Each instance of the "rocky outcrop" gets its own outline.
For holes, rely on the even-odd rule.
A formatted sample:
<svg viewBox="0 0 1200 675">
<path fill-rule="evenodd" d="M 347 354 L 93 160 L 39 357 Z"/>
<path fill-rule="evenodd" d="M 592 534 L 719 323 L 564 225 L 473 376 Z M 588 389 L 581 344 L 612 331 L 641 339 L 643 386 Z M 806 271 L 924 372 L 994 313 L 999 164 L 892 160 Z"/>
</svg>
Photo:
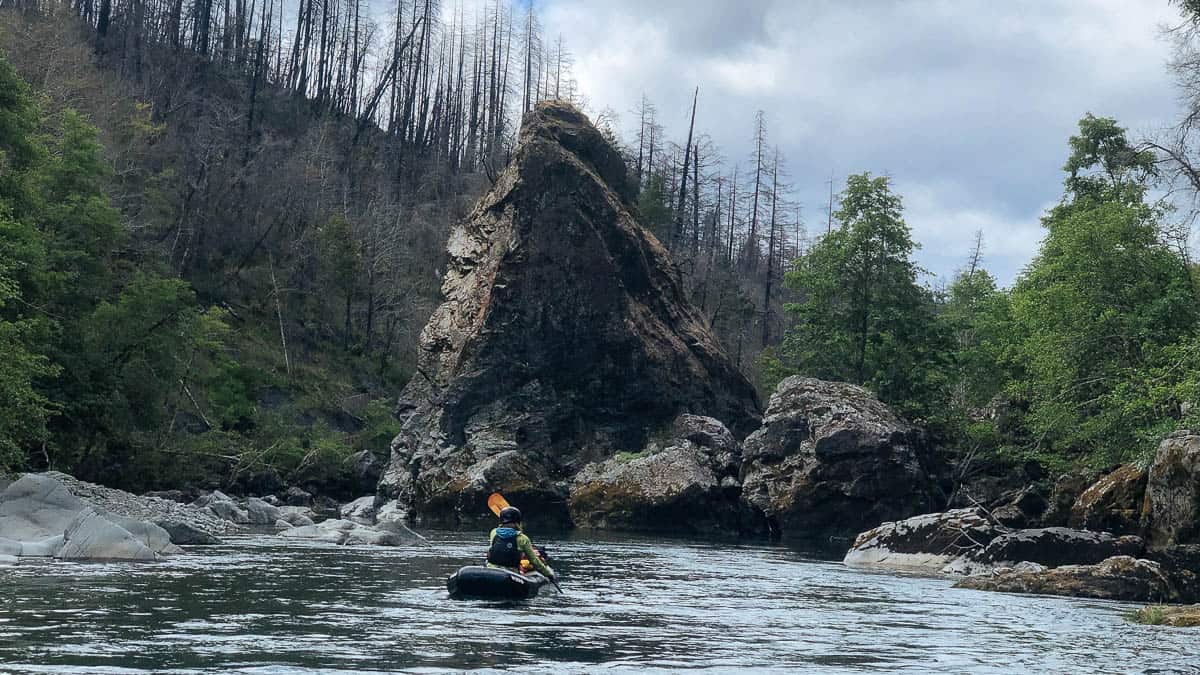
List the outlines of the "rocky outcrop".
<svg viewBox="0 0 1200 675">
<path fill-rule="evenodd" d="M 106 511 L 79 498 L 52 474 L 28 474 L 9 486 L 0 496 L 0 554 L 21 557 L 55 557 L 66 560 L 104 560 L 153 561 L 162 556 L 183 552 L 171 540 L 170 534 L 156 524 Z"/>
<path fill-rule="evenodd" d="M 738 444 L 730 431 L 714 418 L 686 414 L 675 421 L 671 438 L 661 447 L 654 441 L 638 455 L 622 455 L 585 467 L 572 482 L 569 500 L 570 513 L 575 525 L 582 527 L 636 531 L 665 531 L 675 533 L 720 531 L 738 532 L 740 486 L 737 476 L 740 460 Z"/>
<path fill-rule="evenodd" d="M 994 539 L 983 548 L 969 556 L 971 562 L 981 566 L 1012 566 L 1019 562 L 1030 562 L 1049 567 L 1068 565 L 1093 564 L 1115 556 L 1139 556 L 1145 548 L 1144 541 L 1135 536 L 1117 536 L 1107 533 L 1053 527 L 1022 530 L 1004 534 Z"/>
<path fill-rule="evenodd" d="M 940 513 L 924 514 L 900 521 L 886 523 L 860 534 L 844 557 L 844 563 L 852 565 L 872 565 L 900 569 L 917 569 L 929 572 L 938 572 L 951 565 L 980 551 L 994 540 L 1008 532 L 979 508 L 963 508 Z"/>
<path fill-rule="evenodd" d="M 1076 470 L 1060 476 L 1056 481 L 1052 489 L 1048 500 L 1049 506 L 1042 519 L 1042 526 L 1067 526 L 1070 521 L 1071 512 L 1075 504 L 1084 491 L 1096 481 L 1097 473 L 1091 470 Z"/>
<path fill-rule="evenodd" d="M 926 468 L 927 448 L 924 433 L 903 421 L 860 386 L 792 376 L 781 383 L 769 401 L 762 428 L 750 435 L 743 444 L 743 498 L 766 515 L 776 533 L 791 538 L 849 537 L 882 523 L 933 511 L 939 502 L 936 488 Z"/>
<path fill-rule="evenodd" d="M 1147 472 L 1132 465 L 1125 465 L 1105 475 L 1081 493 L 1071 509 L 1069 521 L 1070 527 L 1132 535 L 1141 534 L 1141 520 L 1147 477 Z"/>
<path fill-rule="evenodd" d="M 758 409 L 753 388 L 722 351 L 701 313 L 691 305 L 667 250 L 638 223 L 622 157 L 579 111 L 564 103 L 542 103 L 524 118 L 513 160 L 466 219 L 453 228 L 448 244 L 449 264 L 443 280 L 444 303 L 436 309 L 420 336 L 417 369 L 397 404 L 403 428 L 392 444 L 390 461 L 378 485 L 382 503 L 396 499 L 415 520 L 453 524 L 492 520 L 485 501 L 497 489 L 532 514 L 539 526 L 568 523 L 568 483 L 585 465 L 645 447 L 649 436 L 685 412 L 713 416 L 743 435 L 757 426 Z"/>
<path fill-rule="evenodd" d="M 1179 544 L 1200 543 L 1200 435 L 1189 431 L 1181 431 L 1169 435 L 1159 446 L 1148 473 L 1144 504 L 1144 521 L 1150 543 L 1155 547 Z"/>
<path fill-rule="evenodd" d="M 967 577 L 956 584 L 956 588 L 1031 594 L 1054 595 L 1128 601 L 1174 602 L 1179 598 L 1178 591 L 1156 562 L 1127 556 L 1116 556 L 1092 565 L 1071 565 L 1048 569 L 1033 565 L 1027 565 L 1021 568 L 1003 568 L 990 573 Z"/>
</svg>

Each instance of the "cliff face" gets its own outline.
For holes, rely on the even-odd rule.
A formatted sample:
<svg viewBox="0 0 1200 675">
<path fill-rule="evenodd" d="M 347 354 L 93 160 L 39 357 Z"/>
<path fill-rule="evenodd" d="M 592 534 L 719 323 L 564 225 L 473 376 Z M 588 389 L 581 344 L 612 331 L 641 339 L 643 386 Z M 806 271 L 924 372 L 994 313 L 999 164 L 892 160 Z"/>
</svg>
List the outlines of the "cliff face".
<svg viewBox="0 0 1200 675">
<path fill-rule="evenodd" d="M 638 451 L 651 433 L 667 428 L 679 413 L 697 413 L 722 420 L 740 437 L 753 430 L 760 418 L 754 389 L 725 355 L 699 312 L 687 301 L 679 275 L 663 246 L 637 223 L 622 158 L 581 113 L 564 103 L 542 103 L 524 118 L 515 157 L 470 215 L 452 231 L 448 245 L 450 263 L 442 288 L 444 299 L 419 338 L 418 372 L 402 394 L 398 409 L 404 427 L 393 443 L 390 464 L 380 483 L 381 497 L 398 499 L 419 521 L 456 523 L 486 516 L 485 496 L 495 489 L 505 490 L 511 501 L 539 511 L 539 523 L 553 518 L 567 524 L 567 480 L 587 464 L 623 450 Z"/>
</svg>

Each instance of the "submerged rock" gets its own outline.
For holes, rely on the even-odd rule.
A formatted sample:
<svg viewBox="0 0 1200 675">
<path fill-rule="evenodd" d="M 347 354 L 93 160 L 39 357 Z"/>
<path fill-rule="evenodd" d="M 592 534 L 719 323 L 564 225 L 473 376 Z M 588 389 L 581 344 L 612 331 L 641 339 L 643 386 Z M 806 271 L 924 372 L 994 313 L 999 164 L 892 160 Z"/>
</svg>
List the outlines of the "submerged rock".
<svg viewBox="0 0 1200 675">
<path fill-rule="evenodd" d="M 739 450 L 733 435 L 716 419 L 694 415 L 682 415 L 675 422 L 673 436 L 661 450 L 654 443 L 637 455 L 615 457 L 600 463 L 591 464 L 578 474 L 570 487 L 570 512 L 576 526 L 633 531 L 703 532 L 710 531 L 737 532 L 740 487 L 736 480 Z"/>
<path fill-rule="evenodd" d="M 923 432 L 903 421 L 861 386 L 793 376 L 782 381 L 769 401 L 762 428 L 748 436 L 743 445 L 743 498 L 765 513 L 779 535 L 787 537 L 850 537 L 882 523 L 933 511 L 938 504 L 937 490 L 925 466 L 928 450 Z"/>
<path fill-rule="evenodd" d="M 1132 535 L 1141 533 L 1141 518 L 1147 480 L 1147 472 L 1132 465 L 1125 465 L 1102 477 L 1081 493 L 1071 509 L 1069 523 L 1070 527 Z"/>
<path fill-rule="evenodd" d="M 1148 473 L 1145 497 L 1145 522 L 1150 542 L 1154 547 L 1178 544 L 1200 543 L 1200 435 L 1186 430 L 1169 435 L 1159 446 Z"/>
<path fill-rule="evenodd" d="M 524 118 L 513 160 L 467 218 L 453 228 L 448 243 L 449 264 L 441 287 L 445 301 L 434 312 L 420 337 L 417 369 L 397 404 L 403 428 L 392 444 L 390 460 L 378 486 L 383 501 L 398 499 L 418 522 L 470 523 L 491 521 L 485 498 L 497 489 L 536 516 L 537 525 L 568 524 L 567 483 L 584 465 L 644 447 L 651 432 L 667 427 L 678 414 L 689 411 L 723 420 L 737 433 L 745 434 L 757 426 L 758 406 L 753 388 L 722 350 L 701 313 L 692 306 L 668 251 L 638 223 L 624 162 L 618 152 L 580 111 L 563 102 L 542 102 Z"/>
<path fill-rule="evenodd" d="M 968 577 L 958 582 L 954 587 L 978 590 L 1066 596 L 1128 601 L 1174 602 L 1179 596 L 1175 587 L 1156 562 L 1127 556 L 1116 556 L 1092 565 L 1071 565 L 1048 569 L 1030 569 L 1004 568 L 988 573 Z"/>
<path fill-rule="evenodd" d="M 347 520 L 331 519 L 314 525 L 296 527 L 282 531 L 279 536 L 295 539 L 304 539 L 342 545 L 361 545 L 394 546 L 409 542 L 397 532 L 373 527 Z"/>
</svg>

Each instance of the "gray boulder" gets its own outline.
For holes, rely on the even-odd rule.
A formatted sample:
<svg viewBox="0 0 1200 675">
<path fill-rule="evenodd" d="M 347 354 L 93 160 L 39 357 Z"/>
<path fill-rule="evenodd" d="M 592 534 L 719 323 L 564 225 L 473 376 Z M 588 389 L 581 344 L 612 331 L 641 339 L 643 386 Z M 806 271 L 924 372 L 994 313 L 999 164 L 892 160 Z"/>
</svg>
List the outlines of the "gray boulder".
<svg viewBox="0 0 1200 675">
<path fill-rule="evenodd" d="M 1009 566 L 1022 561 L 1032 562 L 1051 567 L 1066 565 L 1095 564 L 1114 556 L 1139 556 L 1145 548 L 1144 541 L 1135 536 L 1115 536 L 1111 534 L 1057 527 L 1022 530 L 1002 535 L 993 540 L 985 547 L 971 556 L 972 561 L 981 565 L 1000 566 Z"/>
<path fill-rule="evenodd" d="M 282 516 L 280 509 L 259 498 L 251 497 L 246 500 L 244 508 L 247 515 L 248 520 L 251 525 L 266 526 L 273 526 L 277 520 L 280 520 Z"/>
<path fill-rule="evenodd" d="M 218 545 L 222 543 L 219 538 L 189 523 L 169 520 L 161 520 L 156 522 L 158 526 L 165 530 L 170 538 L 171 543 L 178 545 Z"/>
<path fill-rule="evenodd" d="M 748 436 L 743 445 L 743 498 L 767 517 L 774 534 L 792 538 L 848 538 L 883 523 L 934 511 L 940 503 L 937 489 L 926 468 L 929 453 L 924 433 L 904 421 L 861 386 L 794 376 L 782 381 L 771 398 L 761 428 Z"/>
<path fill-rule="evenodd" d="M 0 536 L 15 541 L 38 541 L 62 535 L 75 518 L 87 505 L 68 491 L 62 484 L 49 476 L 37 474 L 26 474 L 7 488 L 0 496 Z"/>
<path fill-rule="evenodd" d="M 280 532 L 279 536 L 287 538 L 309 540 L 330 543 L 339 545 L 344 543 L 347 537 L 346 532 L 334 529 L 323 528 L 318 525 L 295 527 Z"/>
<path fill-rule="evenodd" d="M 77 514 L 66 530 L 64 544 L 57 557 L 64 560 L 141 561 L 148 562 L 157 560 L 155 552 L 136 536 L 92 508 L 88 507 Z"/>
<path fill-rule="evenodd" d="M 687 414 L 676 419 L 667 447 L 661 449 L 654 442 L 636 456 L 621 455 L 585 467 L 571 482 L 569 505 L 572 520 L 578 527 L 634 531 L 698 532 L 719 529 L 728 532 L 737 531 L 740 490 L 736 480 L 739 450 L 734 437 L 724 425 L 712 418 Z"/>
<path fill-rule="evenodd" d="M 250 524 L 251 522 L 249 513 L 231 500 L 217 500 L 215 499 L 208 502 L 207 507 L 213 514 L 222 519 L 236 524 L 243 525 Z"/>
<path fill-rule="evenodd" d="M 313 512 L 310 508 L 295 506 L 284 506 L 279 508 L 279 519 L 290 526 L 297 527 L 312 525 L 314 524 Z"/>
<path fill-rule="evenodd" d="M 357 499 L 344 505 L 339 508 L 339 517 L 345 519 L 362 524 L 371 525 L 375 523 L 375 514 L 376 512 L 374 495 L 368 495 Z"/>
<path fill-rule="evenodd" d="M 1009 531 L 987 516 L 986 512 L 978 508 L 963 508 L 940 513 L 925 514 L 899 521 L 885 523 L 859 535 L 844 558 L 844 563 L 851 565 L 870 565 L 900 569 L 917 569 L 936 572 L 981 551 L 991 542 Z"/>
</svg>

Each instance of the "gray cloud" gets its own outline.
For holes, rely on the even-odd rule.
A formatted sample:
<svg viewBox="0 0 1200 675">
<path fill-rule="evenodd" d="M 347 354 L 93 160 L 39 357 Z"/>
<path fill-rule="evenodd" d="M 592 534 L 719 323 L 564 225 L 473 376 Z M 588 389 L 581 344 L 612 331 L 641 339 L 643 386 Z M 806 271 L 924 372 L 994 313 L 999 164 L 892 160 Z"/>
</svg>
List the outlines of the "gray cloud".
<svg viewBox="0 0 1200 675">
<path fill-rule="evenodd" d="M 1177 112 L 1174 90 L 1164 64 L 1170 48 L 1159 36 L 1161 26 L 1178 18 L 1162 0 L 1119 1 L 935 2 L 705 2 L 677 0 L 544 0 L 540 3 L 547 32 L 563 34 L 574 54 L 576 76 L 593 109 L 612 108 L 627 117 L 643 91 L 657 104 L 662 121 L 675 138 L 684 134 L 691 87 L 702 87 L 698 126 L 713 137 L 729 160 L 748 158 L 754 111 L 765 109 L 773 142 L 781 145 L 811 226 L 821 219 L 827 176 L 867 170 L 892 175 L 907 204 L 907 219 L 923 247 L 918 259 L 939 276 L 949 276 L 964 258 L 975 228 L 984 229 L 990 268 L 1008 284 L 1033 255 L 1041 235 L 1039 216 L 1060 197 L 1067 138 L 1084 112 L 1113 116 L 1137 135 L 1170 124 Z"/>
</svg>

